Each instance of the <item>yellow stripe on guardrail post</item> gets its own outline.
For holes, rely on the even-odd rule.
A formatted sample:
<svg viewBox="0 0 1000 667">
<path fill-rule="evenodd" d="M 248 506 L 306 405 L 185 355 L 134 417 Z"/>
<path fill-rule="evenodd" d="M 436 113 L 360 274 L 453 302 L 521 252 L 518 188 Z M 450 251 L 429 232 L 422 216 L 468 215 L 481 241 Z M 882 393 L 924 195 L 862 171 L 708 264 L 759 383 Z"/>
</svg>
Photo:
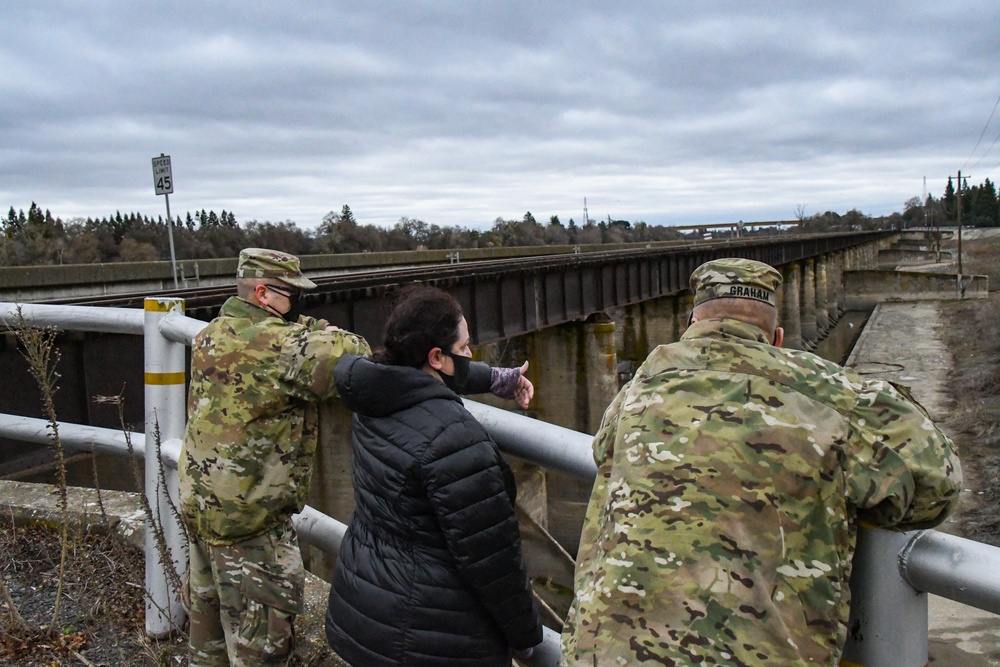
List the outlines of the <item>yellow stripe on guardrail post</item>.
<svg viewBox="0 0 1000 667">
<path fill-rule="evenodd" d="M 158 454 L 160 443 L 183 438 L 185 423 L 186 345 L 166 340 L 159 330 L 160 321 L 172 313 L 184 314 L 184 301 L 180 299 L 146 298 L 144 304 L 145 453 L 145 493 L 158 525 L 162 527 L 164 542 L 170 552 L 168 560 L 160 558 L 157 538 L 151 527 L 147 526 L 146 543 L 146 632 L 150 637 L 163 638 L 184 627 L 185 613 L 179 592 L 173 582 L 181 580 L 187 567 L 187 558 L 182 529 L 167 500 L 178 506 L 177 471 L 161 464 Z M 165 560 L 171 562 L 178 578 L 168 577 L 163 564 Z M 161 475 L 166 484 L 160 484 Z"/>
</svg>

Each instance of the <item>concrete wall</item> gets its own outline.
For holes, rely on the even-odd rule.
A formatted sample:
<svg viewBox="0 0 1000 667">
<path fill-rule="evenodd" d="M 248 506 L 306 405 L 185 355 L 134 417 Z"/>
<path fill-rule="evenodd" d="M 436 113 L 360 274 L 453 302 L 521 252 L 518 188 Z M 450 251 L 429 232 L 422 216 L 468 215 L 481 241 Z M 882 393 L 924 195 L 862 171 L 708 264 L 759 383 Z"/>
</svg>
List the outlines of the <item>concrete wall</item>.
<svg viewBox="0 0 1000 667">
<path fill-rule="evenodd" d="M 891 301 L 942 300 L 969 298 L 986 298 L 988 294 L 988 278 L 984 276 L 965 276 L 961 283 L 955 275 L 887 270 L 854 270 L 845 272 L 844 280 L 847 308 L 853 310 L 869 310 L 880 302 Z"/>
<path fill-rule="evenodd" d="M 937 252 L 925 246 L 915 248 L 893 248 L 879 250 L 878 264 L 879 268 L 890 268 L 901 265 L 936 262 L 943 260 L 947 262 L 952 259 L 952 251 Z"/>
</svg>

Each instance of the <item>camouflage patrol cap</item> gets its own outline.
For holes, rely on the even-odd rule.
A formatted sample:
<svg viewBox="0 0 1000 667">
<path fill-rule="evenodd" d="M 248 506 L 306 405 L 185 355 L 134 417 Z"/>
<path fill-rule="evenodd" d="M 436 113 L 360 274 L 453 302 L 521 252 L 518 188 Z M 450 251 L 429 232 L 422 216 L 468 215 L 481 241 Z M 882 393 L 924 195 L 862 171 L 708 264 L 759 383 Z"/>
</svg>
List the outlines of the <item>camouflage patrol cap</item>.
<svg viewBox="0 0 1000 667">
<path fill-rule="evenodd" d="M 258 248 L 246 248 L 240 251 L 237 273 L 237 278 L 273 278 L 294 287 L 301 289 L 314 289 L 316 285 L 302 274 L 299 259 L 292 255 L 274 250 Z"/>
<path fill-rule="evenodd" d="M 776 307 L 776 291 L 782 282 L 782 276 L 777 270 L 765 263 L 741 258 L 723 258 L 707 262 L 698 267 L 690 276 L 690 286 L 694 296 L 694 305 L 716 298 L 743 298 L 757 300 Z"/>
</svg>

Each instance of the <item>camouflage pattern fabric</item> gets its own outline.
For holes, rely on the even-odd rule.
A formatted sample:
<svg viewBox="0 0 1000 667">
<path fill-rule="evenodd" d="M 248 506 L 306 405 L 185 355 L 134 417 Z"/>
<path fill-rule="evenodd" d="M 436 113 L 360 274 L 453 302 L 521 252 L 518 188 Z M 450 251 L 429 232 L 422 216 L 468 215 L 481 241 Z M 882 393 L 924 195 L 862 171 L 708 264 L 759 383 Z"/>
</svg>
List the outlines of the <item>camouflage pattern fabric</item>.
<svg viewBox="0 0 1000 667">
<path fill-rule="evenodd" d="M 292 654 L 294 642 L 294 619 L 303 609 L 304 568 L 291 521 L 287 519 L 262 534 L 233 545 L 215 546 L 193 538 L 190 543 L 190 565 L 189 578 L 191 667 L 248 667 L 252 665 L 285 665 Z"/>
<path fill-rule="evenodd" d="M 337 396 L 332 370 L 343 353 L 370 355 L 370 348 L 363 338 L 349 333 L 324 331 L 327 322 L 304 317 L 297 323 L 289 323 L 256 306 L 234 297 L 225 302 L 219 315 L 193 340 L 187 426 L 178 469 L 182 515 L 189 528 L 208 544 L 231 544 L 262 533 L 290 514 L 299 511 L 305 503 L 318 436 L 318 403 Z"/>
<path fill-rule="evenodd" d="M 961 472 L 954 446 L 904 390 L 879 380 L 869 380 L 809 353 L 772 347 L 761 330 L 734 319 L 696 321 L 677 343 L 656 348 L 608 408 L 593 445 L 598 474 L 586 516 L 575 578 L 575 598 L 563 633 L 564 665 L 825 665 L 836 666 L 845 641 L 849 604 L 848 582 L 858 519 L 899 530 L 932 527 L 948 516 L 958 498 Z"/>
<path fill-rule="evenodd" d="M 299 258 L 280 251 L 260 248 L 247 248 L 240 251 L 237 268 L 237 278 L 273 278 L 299 289 L 310 290 L 316 288 L 316 284 L 301 274 Z"/>
<path fill-rule="evenodd" d="M 775 307 L 777 302 L 776 292 L 783 280 L 780 272 L 765 263 L 741 258 L 722 258 L 703 263 L 692 274 L 689 280 L 694 306 L 715 298 L 741 298 L 757 300 Z"/>
</svg>

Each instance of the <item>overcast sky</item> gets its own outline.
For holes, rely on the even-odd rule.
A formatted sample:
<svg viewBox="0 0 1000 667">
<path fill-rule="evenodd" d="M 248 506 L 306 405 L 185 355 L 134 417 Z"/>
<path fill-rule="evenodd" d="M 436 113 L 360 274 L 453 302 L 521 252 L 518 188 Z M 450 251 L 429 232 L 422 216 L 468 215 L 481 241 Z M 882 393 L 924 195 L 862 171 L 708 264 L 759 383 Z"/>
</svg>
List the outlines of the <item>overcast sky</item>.
<svg viewBox="0 0 1000 667">
<path fill-rule="evenodd" d="M 175 183 L 171 214 L 200 210 L 233 211 L 239 221 L 289 221 L 313 230 L 327 213 L 349 205 L 359 222 L 391 226 L 404 216 L 435 224 L 487 229 L 497 217 L 520 219 L 528 210 L 542 223 L 554 215 L 581 223 L 585 197 L 592 217 L 666 224 L 793 219 L 801 206 L 806 215 L 856 208 L 869 216 L 901 211 L 909 197 L 942 193 L 948 176 L 963 168 L 973 183 L 1000 179 L 1000 110 L 991 115 L 1000 96 L 1000 1 L 687 2 L 428 1 L 418 2 L 165 2 L 0 0 L 0 208 L 27 209 L 33 201 L 63 219 L 131 212 L 165 216 L 165 198 L 154 194 L 151 158 L 169 154 Z"/>
</svg>

